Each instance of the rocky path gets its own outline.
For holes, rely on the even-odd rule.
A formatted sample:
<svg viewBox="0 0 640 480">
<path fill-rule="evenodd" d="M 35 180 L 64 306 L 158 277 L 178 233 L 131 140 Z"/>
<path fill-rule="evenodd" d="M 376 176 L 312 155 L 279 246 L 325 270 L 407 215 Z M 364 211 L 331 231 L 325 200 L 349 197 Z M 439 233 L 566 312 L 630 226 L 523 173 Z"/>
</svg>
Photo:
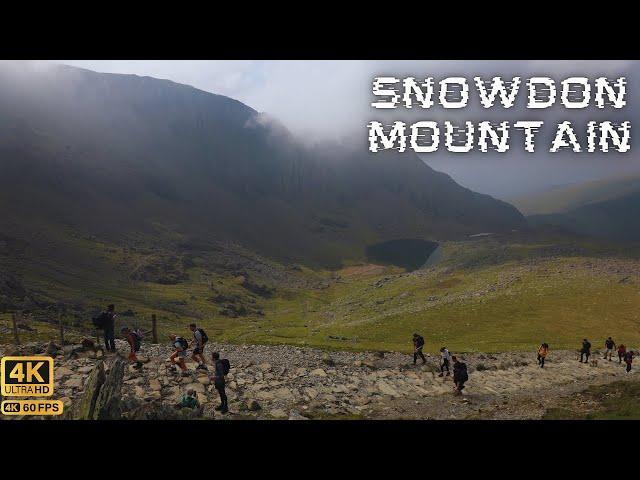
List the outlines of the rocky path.
<svg viewBox="0 0 640 480">
<path fill-rule="evenodd" d="M 227 380 L 230 413 L 222 416 L 213 410 L 219 399 L 206 374 L 195 371 L 195 363 L 188 363 L 190 376 L 181 377 L 168 371 L 166 361 L 171 352 L 169 346 L 144 344 L 141 355 L 146 362 L 140 371 L 128 367 L 125 371 L 122 402 L 130 411 L 142 405 L 172 407 L 187 389 L 195 389 L 203 408 L 201 415 L 207 418 L 226 419 L 382 418 L 389 419 L 538 418 L 560 398 L 585 389 L 590 385 L 598 385 L 618 380 L 639 381 L 637 371 L 627 375 L 617 361 L 609 362 L 596 355 L 598 366 L 579 364 L 575 352 L 563 351 L 551 352 L 544 369 L 538 368 L 534 352 L 515 352 L 492 354 L 458 354 L 469 367 L 469 380 L 463 396 L 453 397 L 452 377 L 439 377 L 437 373 L 438 357 L 429 357 L 426 365 L 413 366 L 409 355 L 396 353 L 327 352 L 290 346 L 224 345 L 208 346 L 209 354 L 214 346 L 233 366 Z M 103 353 L 67 346 L 55 356 L 56 398 L 60 398 L 69 406 L 80 398 L 87 378 Z M 118 341 L 119 355 L 127 352 L 124 343 Z M 0 347 L 0 354 L 7 355 L 12 349 Z M 28 347 L 44 353 L 46 346 Z M 113 361 L 113 356 L 106 356 L 105 365 Z"/>
</svg>

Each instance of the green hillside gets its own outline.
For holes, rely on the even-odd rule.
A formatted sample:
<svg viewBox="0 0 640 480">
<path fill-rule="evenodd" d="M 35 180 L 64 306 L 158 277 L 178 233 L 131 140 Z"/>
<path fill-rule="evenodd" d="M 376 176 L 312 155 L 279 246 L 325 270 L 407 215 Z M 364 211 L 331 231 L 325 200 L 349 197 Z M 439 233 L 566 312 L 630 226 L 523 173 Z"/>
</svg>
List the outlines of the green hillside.
<svg viewBox="0 0 640 480">
<path fill-rule="evenodd" d="M 145 253 L 120 250 L 110 245 L 81 241 L 74 249 L 95 260 L 96 269 L 91 275 L 56 264 L 30 264 L 27 281 L 34 286 L 34 295 L 38 300 L 63 301 L 67 304 L 66 324 L 87 329 L 86 310 L 113 301 L 121 312 L 132 310 L 120 317 L 121 324 L 150 327 L 150 314 L 157 313 L 162 336 L 172 331 L 186 332 L 186 325 L 194 320 L 205 327 L 214 341 L 257 343 L 286 343 L 336 349 L 410 351 L 410 335 L 416 330 L 425 336 L 428 351 L 434 352 L 443 344 L 456 351 L 529 350 L 544 340 L 554 348 L 576 348 L 585 335 L 597 346 L 609 334 L 629 345 L 640 345 L 640 249 L 617 250 L 602 244 L 581 244 L 566 240 L 527 242 L 515 237 L 443 243 L 441 261 L 428 269 L 408 272 L 394 266 L 354 265 L 335 272 L 316 272 L 303 268 L 286 268 L 269 261 L 261 272 L 238 268 L 212 270 L 202 266 L 203 258 L 193 258 L 195 264 L 185 267 L 186 280 L 173 285 L 127 280 L 123 273 L 145 259 Z M 55 328 L 40 323 L 48 314 L 37 313 L 36 332 L 23 331 L 23 339 L 55 336 Z M 247 252 L 225 252 L 233 264 L 244 254 L 252 260 L 245 265 L 255 264 L 258 258 Z M 0 328 L 0 342 L 11 342 L 11 331 Z M 206 264 L 214 265 L 211 256 Z"/>
</svg>

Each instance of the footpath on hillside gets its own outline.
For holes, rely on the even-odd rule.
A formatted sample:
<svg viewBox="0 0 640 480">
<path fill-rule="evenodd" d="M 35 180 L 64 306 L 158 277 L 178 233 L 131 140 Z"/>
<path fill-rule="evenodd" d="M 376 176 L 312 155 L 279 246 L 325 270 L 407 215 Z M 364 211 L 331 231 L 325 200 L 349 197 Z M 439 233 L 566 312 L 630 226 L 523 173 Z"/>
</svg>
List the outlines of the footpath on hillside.
<svg viewBox="0 0 640 480">
<path fill-rule="evenodd" d="M 118 409 L 123 418 L 140 419 L 150 418 L 267 419 L 469 419 L 477 418 L 514 419 L 539 419 L 560 400 L 592 386 L 618 381 L 640 381 L 640 375 L 634 370 L 628 375 L 616 359 L 606 362 L 596 350 L 592 358 L 597 359 L 597 365 L 578 363 L 575 351 L 551 351 L 544 369 L 537 367 L 535 352 L 473 353 L 457 355 L 468 365 L 469 380 L 462 396 L 454 397 L 452 377 L 438 377 L 438 356 L 428 356 L 426 365 L 413 366 L 411 355 L 396 353 L 326 351 L 292 346 L 236 345 L 227 344 L 207 345 L 207 354 L 215 350 L 230 361 L 232 369 L 227 377 L 228 415 L 213 411 L 219 400 L 207 372 L 195 369 L 196 363 L 188 362 L 189 376 L 182 377 L 167 369 L 167 359 L 171 353 L 170 346 L 144 344 L 140 357 L 144 362 L 140 370 L 126 363 L 127 345 L 117 340 L 118 354 L 105 356 L 101 350 L 79 345 L 67 345 L 62 349 L 52 343 L 23 345 L 17 352 L 14 346 L 0 346 L 0 355 L 21 354 L 49 354 L 55 357 L 55 398 L 62 399 L 69 415 L 83 403 L 87 403 L 87 391 L 94 385 L 98 365 L 101 377 L 114 378 L 118 385 L 110 386 L 118 398 Z M 201 407 L 196 411 L 178 411 L 173 407 L 187 390 L 195 390 Z M 108 375 L 116 361 L 122 371 L 121 376 Z"/>
</svg>

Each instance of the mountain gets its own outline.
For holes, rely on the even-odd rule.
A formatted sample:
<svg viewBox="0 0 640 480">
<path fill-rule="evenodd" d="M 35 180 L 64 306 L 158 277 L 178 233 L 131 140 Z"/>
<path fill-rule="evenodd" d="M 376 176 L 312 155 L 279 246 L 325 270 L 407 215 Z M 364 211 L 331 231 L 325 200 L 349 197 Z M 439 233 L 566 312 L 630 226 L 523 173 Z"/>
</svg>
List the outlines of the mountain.
<svg viewBox="0 0 640 480">
<path fill-rule="evenodd" d="M 510 205 L 459 186 L 449 176 L 435 171 L 411 154 L 369 154 L 364 146 L 358 150 L 335 146 L 305 147 L 272 119 L 235 100 L 168 81 L 130 75 L 105 74 L 64 66 L 43 67 L 28 63 L 3 63 L 0 67 L 0 183 L 0 232 L 13 240 L 29 242 L 28 256 L 46 250 L 47 255 L 57 255 L 55 240 L 72 232 L 82 238 L 96 238 L 111 244 L 160 245 L 170 251 L 185 247 L 196 248 L 213 240 L 230 241 L 280 262 L 297 262 L 317 267 L 337 267 L 346 261 L 362 259 L 369 245 L 395 239 L 433 239 L 454 238 L 483 231 L 504 231 L 525 226 L 524 217 Z M 78 260 L 70 249 L 63 260 L 72 264 Z"/>
<path fill-rule="evenodd" d="M 558 187 L 534 194 L 514 198 L 510 200 L 524 215 L 542 215 L 564 213 L 592 204 L 604 202 L 640 192 L 640 176 L 630 176 L 610 178 Z"/>
<path fill-rule="evenodd" d="M 532 226 L 550 225 L 584 235 L 624 242 L 640 241 L 640 228 L 637 224 L 637 219 L 640 214 L 640 176 L 629 176 L 620 178 L 613 178 L 562 187 L 533 196 L 523 197 L 514 201 L 521 211 L 528 215 L 527 219 Z"/>
</svg>

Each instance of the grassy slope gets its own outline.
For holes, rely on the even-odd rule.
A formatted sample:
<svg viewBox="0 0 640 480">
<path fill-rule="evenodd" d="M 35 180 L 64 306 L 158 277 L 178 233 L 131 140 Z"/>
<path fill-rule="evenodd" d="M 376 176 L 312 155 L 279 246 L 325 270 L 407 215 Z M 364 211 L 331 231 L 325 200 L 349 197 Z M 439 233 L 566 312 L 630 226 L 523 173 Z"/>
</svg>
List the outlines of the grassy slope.
<svg viewBox="0 0 640 480">
<path fill-rule="evenodd" d="M 576 252 L 549 256 L 551 245 L 512 242 L 506 246 L 489 240 L 444 244 L 444 259 L 430 270 L 405 273 L 393 267 L 349 268 L 338 272 L 339 280 L 322 289 L 306 289 L 280 286 L 272 299 L 248 296 L 236 278 L 208 273 L 200 266 L 189 269 L 189 281 L 178 285 L 163 285 L 130 281 L 125 273 L 141 259 L 141 254 L 91 240 L 67 237 L 67 247 L 58 246 L 58 258 L 65 258 L 64 247 L 74 254 L 74 268 L 49 260 L 24 264 L 24 282 L 50 299 L 95 306 L 115 302 L 121 311 L 130 308 L 136 312 L 137 320 L 123 317 L 123 323 L 150 327 L 150 314 L 157 313 L 161 335 L 174 331 L 186 333 L 186 325 L 193 320 L 205 327 L 212 338 L 231 342 L 286 343 L 341 349 L 378 349 L 410 352 L 410 335 L 416 330 L 425 336 L 428 351 L 435 352 L 443 343 L 455 351 L 492 351 L 533 349 L 544 340 L 554 348 L 576 348 L 585 335 L 597 346 L 608 335 L 631 345 L 640 345 L 640 290 L 639 261 L 629 258 L 603 257 L 603 253 L 588 245 Z M 220 307 L 210 301 L 212 285 L 218 293 L 239 295 L 258 303 L 266 315 L 231 318 L 219 314 Z M 36 333 L 22 332 L 23 340 L 39 337 L 50 330 L 45 326 Z M 11 342 L 11 334 L 0 329 L 0 343 Z M 330 277 L 330 272 L 306 272 L 299 275 Z"/>
</svg>

